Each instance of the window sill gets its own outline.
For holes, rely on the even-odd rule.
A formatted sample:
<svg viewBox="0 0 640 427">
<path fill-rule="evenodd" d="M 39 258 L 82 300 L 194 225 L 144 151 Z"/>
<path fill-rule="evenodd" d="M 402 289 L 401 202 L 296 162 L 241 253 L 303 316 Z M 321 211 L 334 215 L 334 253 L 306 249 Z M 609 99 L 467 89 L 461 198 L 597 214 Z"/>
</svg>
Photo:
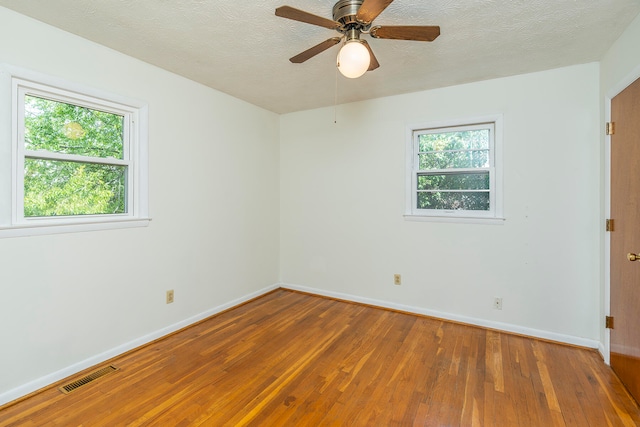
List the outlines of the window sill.
<svg viewBox="0 0 640 427">
<path fill-rule="evenodd" d="M 501 217 L 459 217 L 453 216 L 431 216 L 411 214 L 402 215 L 406 221 L 427 222 L 435 222 L 452 223 L 475 224 L 498 225 L 503 225 L 506 219 Z"/>
<path fill-rule="evenodd" d="M 0 226 L 0 238 L 24 237 L 42 235 L 59 234 L 81 232 L 131 228 L 148 226 L 151 220 L 150 218 L 138 218 L 134 219 L 105 220 L 96 222 L 53 224 L 49 223 L 45 224 L 31 224 L 7 226 Z"/>
</svg>

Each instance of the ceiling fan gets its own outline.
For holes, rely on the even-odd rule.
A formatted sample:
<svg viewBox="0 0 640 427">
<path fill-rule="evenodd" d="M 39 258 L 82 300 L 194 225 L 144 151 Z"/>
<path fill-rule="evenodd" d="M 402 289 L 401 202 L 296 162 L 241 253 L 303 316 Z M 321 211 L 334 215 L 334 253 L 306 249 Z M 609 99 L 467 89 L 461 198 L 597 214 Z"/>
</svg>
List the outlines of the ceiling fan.
<svg viewBox="0 0 640 427">
<path fill-rule="evenodd" d="M 432 41 L 440 35 L 440 26 L 371 26 L 374 19 L 394 0 L 339 0 L 333 7 L 333 19 L 324 18 L 289 6 L 278 7 L 274 13 L 278 16 L 338 31 L 343 36 L 330 38 L 291 58 L 291 63 L 302 63 L 335 45 L 344 39 L 344 44 L 338 55 L 337 62 L 338 67 L 342 74 L 351 78 L 359 77 L 367 71 L 372 71 L 380 66 L 369 44 L 364 40 L 359 39 L 361 34 L 369 34 L 372 38 L 387 39 L 425 41 Z"/>
</svg>

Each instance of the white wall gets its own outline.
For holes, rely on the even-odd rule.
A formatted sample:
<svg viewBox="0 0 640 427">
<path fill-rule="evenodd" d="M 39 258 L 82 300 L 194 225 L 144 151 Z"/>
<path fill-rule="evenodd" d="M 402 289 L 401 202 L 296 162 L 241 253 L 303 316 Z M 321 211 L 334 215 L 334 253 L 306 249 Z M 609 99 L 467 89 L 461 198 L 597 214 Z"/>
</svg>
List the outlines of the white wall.
<svg viewBox="0 0 640 427">
<path fill-rule="evenodd" d="M 0 404 L 42 384 L 42 378 L 51 380 L 70 367 L 81 367 L 84 362 L 170 326 L 278 283 L 279 209 L 279 122 L 279 116 L 0 7 L 0 61 L 121 95 L 148 101 L 150 126 L 150 226 L 144 228 L 20 238 L 0 239 Z M 165 305 L 165 290 L 175 289 L 175 304 Z"/>
<path fill-rule="evenodd" d="M 640 49 L 638 49 L 638 40 L 640 40 L 640 14 L 635 19 L 608 51 L 601 62 L 601 87 L 604 94 L 618 87 L 629 78 L 637 78 L 640 67 Z"/>
<path fill-rule="evenodd" d="M 600 233 L 599 64 L 593 63 L 554 70 L 338 106 L 338 124 L 333 124 L 333 108 L 287 114 L 281 117 L 281 278 L 286 283 L 335 294 L 415 308 L 419 311 L 508 328 L 572 342 L 594 344 L 601 336 L 597 316 L 600 304 L 601 250 Z M 403 217 L 405 190 L 405 141 L 407 124 L 491 115 L 504 114 L 504 225 L 461 224 L 405 221 Z M 503 297 L 503 311 L 492 309 L 493 297 Z M 402 273 L 403 285 L 393 286 L 393 273 Z"/>
</svg>

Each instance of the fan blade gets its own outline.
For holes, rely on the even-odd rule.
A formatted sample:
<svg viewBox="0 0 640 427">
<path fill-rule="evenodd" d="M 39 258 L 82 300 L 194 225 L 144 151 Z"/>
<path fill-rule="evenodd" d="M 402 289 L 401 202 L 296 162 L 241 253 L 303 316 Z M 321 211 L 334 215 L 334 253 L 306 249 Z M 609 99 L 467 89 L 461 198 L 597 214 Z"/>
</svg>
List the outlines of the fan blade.
<svg viewBox="0 0 640 427">
<path fill-rule="evenodd" d="M 367 71 L 372 71 L 378 68 L 380 65 L 375 56 L 370 45 L 364 40 L 361 40 L 362 44 L 368 49 L 370 56 L 370 65 Z"/>
<path fill-rule="evenodd" d="M 428 41 L 432 41 L 440 35 L 440 26 L 379 26 L 371 28 L 370 35 L 375 38 L 390 39 L 405 40 Z"/>
<path fill-rule="evenodd" d="M 275 11 L 275 15 L 286 18 L 323 27 L 330 29 L 336 29 L 342 25 L 335 21 L 325 18 L 288 6 L 280 6 Z"/>
<path fill-rule="evenodd" d="M 335 37 L 324 41 L 315 46 L 289 59 L 293 63 L 302 63 L 322 52 L 337 44 L 341 41 L 341 37 Z"/>
<path fill-rule="evenodd" d="M 392 0 L 364 0 L 358 11 L 356 15 L 356 19 L 361 22 L 369 24 L 388 6 L 394 1 Z"/>
</svg>

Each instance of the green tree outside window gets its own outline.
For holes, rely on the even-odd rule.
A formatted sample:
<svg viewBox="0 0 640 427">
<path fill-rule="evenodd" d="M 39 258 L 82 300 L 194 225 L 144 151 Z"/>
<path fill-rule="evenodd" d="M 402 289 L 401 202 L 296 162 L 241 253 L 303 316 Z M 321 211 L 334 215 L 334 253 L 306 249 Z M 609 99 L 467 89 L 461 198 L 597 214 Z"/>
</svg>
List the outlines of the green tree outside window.
<svg viewBox="0 0 640 427">
<path fill-rule="evenodd" d="M 92 158 L 121 160 L 125 157 L 124 134 L 124 116 L 116 114 L 26 94 L 24 101 L 24 147 L 26 151 L 24 166 L 24 217 L 35 217 L 126 213 L 127 166 L 92 161 Z M 54 158 L 56 154 L 68 155 L 62 159 Z"/>
</svg>

